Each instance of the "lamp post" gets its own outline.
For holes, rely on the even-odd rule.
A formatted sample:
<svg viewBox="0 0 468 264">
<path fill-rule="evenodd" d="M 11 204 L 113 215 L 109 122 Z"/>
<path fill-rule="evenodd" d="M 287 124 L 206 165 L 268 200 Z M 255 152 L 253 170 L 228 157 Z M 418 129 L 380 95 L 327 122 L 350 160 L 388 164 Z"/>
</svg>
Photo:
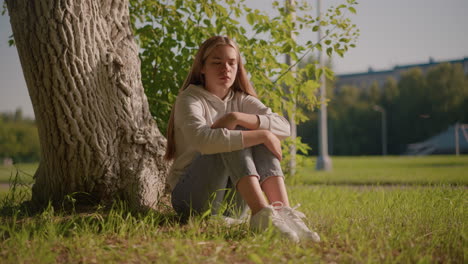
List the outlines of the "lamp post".
<svg viewBox="0 0 468 264">
<path fill-rule="evenodd" d="M 379 112 L 382 114 L 381 123 L 381 128 L 382 150 L 382 154 L 383 156 L 387 155 L 387 138 L 386 117 L 386 113 L 385 109 L 378 105 L 374 105 L 373 108 L 374 110 Z"/>
<path fill-rule="evenodd" d="M 454 127 L 455 131 L 455 152 L 456 156 L 459 156 L 460 155 L 459 142 L 459 134 L 458 132 L 460 128 L 460 124 L 461 123 L 457 122 Z"/>
<path fill-rule="evenodd" d="M 332 163 L 331 159 L 328 154 L 327 119 L 326 93 L 326 81 L 324 72 L 322 72 L 320 79 L 321 86 L 320 87 L 320 100 L 319 123 L 319 156 L 317 157 L 316 170 L 323 170 L 327 171 L 332 169 Z M 319 62 L 321 69 L 324 64 L 323 51 L 319 50 Z M 317 8 L 318 16 L 320 19 L 321 5 L 321 0 L 317 0 Z M 318 41 L 322 40 L 321 39 L 321 27 L 319 27 L 318 34 Z"/>
<path fill-rule="evenodd" d="M 292 110 L 288 117 L 290 125 L 291 131 L 291 138 L 292 142 L 289 147 L 290 155 L 289 168 L 289 172 L 292 177 L 296 174 L 296 158 L 297 150 L 296 145 L 297 129 L 297 125 L 295 119 L 296 107 L 296 100 L 294 97 L 293 102 Z M 292 18 L 292 22 L 294 23 L 296 19 L 295 0 L 285 0 L 285 6 L 287 7 Z M 285 59 L 288 66 L 292 66 L 293 62 L 290 54 L 286 54 Z M 291 30 L 291 38 L 294 42 L 296 39 L 295 33 Z M 294 78 L 296 75 L 296 68 L 295 66 L 291 68 L 291 73 L 292 71 Z M 288 92 L 291 93 L 292 88 L 288 86 Z"/>
</svg>

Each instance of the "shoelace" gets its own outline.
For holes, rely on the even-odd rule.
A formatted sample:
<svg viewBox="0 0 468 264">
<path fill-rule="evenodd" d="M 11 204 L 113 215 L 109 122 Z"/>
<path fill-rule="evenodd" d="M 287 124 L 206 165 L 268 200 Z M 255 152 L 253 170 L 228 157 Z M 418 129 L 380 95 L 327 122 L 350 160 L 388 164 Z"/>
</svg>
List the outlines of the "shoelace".
<svg viewBox="0 0 468 264">
<path fill-rule="evenodd" d="M 297 205 L 291 208 L 293 213 L 298 217 L 301 218 L 306 218 L 305 214 L 301 212 L 296 210 L 296 208 L 300 207 L 300 204 L 297 204 Z"/>
<path fill-rule="evenodd" d="M 301 204 L 298 204 L 291 208 L 290 209 L 292 210 L 287 210 L 288 213 L 291 213 L 300 218 L 302 218 L 301 219 L 306 217 L 304 213 L 298 211 L 295 209 L 301 206 Z M 271 204 L 271 206 L 276 210 L 280 210 L 286 207 L 284 205 L 281 201 L 276 201 Z"/>
<path fill-rule="evenodd" d="M 271 206 L 273 210 L 273 213 L 272 218 L 282 223 L 285 223 L 284 219 L 278 214 L 277 210 L 284 208 L 283 202 L 277 201 L 273 203 L 272 202 Z"/>
</svg>

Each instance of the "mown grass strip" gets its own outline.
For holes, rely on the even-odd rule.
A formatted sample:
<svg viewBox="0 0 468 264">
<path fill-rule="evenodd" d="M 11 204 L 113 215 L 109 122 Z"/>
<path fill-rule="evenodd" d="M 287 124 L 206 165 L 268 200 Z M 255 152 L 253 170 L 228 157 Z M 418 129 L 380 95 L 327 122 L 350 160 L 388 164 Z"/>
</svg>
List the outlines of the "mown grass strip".
<svg viewBox="0 0 468 264">
<path fill-rule="evenodd" d="M 306 166 L 298 174 L 295 178 L 288 180 L 292 183 L 305 184 L 327 184 L 338 185 L 336 184 L 373 185 L 377 184 L 384 185 L 436 185 L 440 184 L 459 185 L 468 185 L 468 155 L 458 156 L 447 156 L 408 157 L 404 156 L 372 157 L 333 157 L 333 170 L 329 172 L 315 171 L 315 159 L 306 159 Z"/>
</svg>

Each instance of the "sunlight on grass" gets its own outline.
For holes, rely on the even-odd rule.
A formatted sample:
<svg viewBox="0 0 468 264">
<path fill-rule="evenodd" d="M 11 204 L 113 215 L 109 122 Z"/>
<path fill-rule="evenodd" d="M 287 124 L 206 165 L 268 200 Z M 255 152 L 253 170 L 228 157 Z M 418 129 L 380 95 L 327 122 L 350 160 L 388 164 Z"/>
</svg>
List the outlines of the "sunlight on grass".
<svg viewBox="0 0 468 264">
<path fill-rule="evenodd" d="M 27 262 L 44 263 L 54 261 L 60 263 L 81 262 L 150 262 L 179 263 L 248 262 L 259 260 L 266 263 L 294 261 L 304 263 L 320 260 L 327 262 L 367 262 L 376 263 L 413 262 L 423 259 L 432 262 L 463 262 L 463 246 L 467 233 L 464 223 L 468 216 L 465 209 L 467 198 L 464 188 L 436 187 L 387 188 L 383 187 L 362 188 L 334 186 L 295 186 L 290 189 L 291 200 L 303 204 L 300 208 L 309 218 L 305 221 L 321 235 L 323 241 L 318 244 L 307 244 L 293 245 L 270 234 L 252 234 L 245 225 L 227 227 L 219 222 L 194 218 L 184 225 L 180 224 L 171 212 L 162 213 L 132 214 L 122 205 L 116 205 L 109 211 L 97 208 L 93 212 L 64 214 L 49 208 L 36 216 L 24 217 L 18 214 L 2 218 L 0 236 L 0 257 L 8 263 Z"/>
<path fill-rule="evenodd" d="M 0 189 L 0 258 L 2 263 L 157 263 L 288 263 L 313 263 L 317 262 L 356 263 L 409 263 L 422 262 L 463 263 L 466 258 L 468 233 L 466 227 L 468 196 L 466 190 L 466 178 L 458 169 L 466 169 L 466 157 L 458 159 L 442 157 L 406 158 L 393 157 L 383 158 L 334 158 L 335 170 L 327 176 L 336 183 L 343 172 L 356 182 L 360 181 L 366 185 L 327 186 L 322 184 L 312 185 L 306 178 L 317 174 L 312 166 L 305 170 L 312 174 L 300 174 L 304 183 L 289 186 L 291 205 L 302 204 L 298 209 L 307 215 L 306 223 L 321 235 L 322 243 L 304 243 L 296 245 L 277 237 L 272 233 L 255 234 L 249 231 L 247 224 L 230 227 L 215 219 L 192 218 L 185 224 L 180 223 L 169 207 L 159 212 L 131 213 L 124 204 L 116 203 L 112 208 L 96 207 L 65 212 L 50 207 L 39 213 L 29 215 L 19 203 L 30 198 L 30 189 L 26 186 L 18 186 L 15 196 Z M 369 185 L 382 182 L 387 177 L 394 177 L 395 181 L 405 184 L 411 181 L 413 185 Z M 428 182 L 420 182 L 423 178 L 418 179 L 418 184 L 407 179 L 425 174 Z M 459 179 L 462 185 L 454 186 L 453 181 L 445 182 L 446 176 Z"/>
<path fill-rule="evenodd" d="M 372 157 L 333 157 L 333 170 L 329 172 L 315 171 L 315 158 L 306 159 L 306 165 L 292 181 L 302 184 L 384 184 L 411 184 L 422 185 L 441 184 L 468 185 L 468 155 L 458 156 L 436 156 L 418 157 L 396 156 L 380 157 L 376 156 Z"/>
<path fill-rule="evenodd" d="M 17 171 L 19 171 L 21 176 L 21 181 L 25 182 L 29 182 L 29 183 L 33 181 L 33 176 L 38 167 L 38 163 L 19 163 L 21 164 L 9 165 L 11 166 L 0 165 L 0 184 L 3 183 L 8 183 L 8 182 L 12 176 L 16 176 Z"/>
</svg>

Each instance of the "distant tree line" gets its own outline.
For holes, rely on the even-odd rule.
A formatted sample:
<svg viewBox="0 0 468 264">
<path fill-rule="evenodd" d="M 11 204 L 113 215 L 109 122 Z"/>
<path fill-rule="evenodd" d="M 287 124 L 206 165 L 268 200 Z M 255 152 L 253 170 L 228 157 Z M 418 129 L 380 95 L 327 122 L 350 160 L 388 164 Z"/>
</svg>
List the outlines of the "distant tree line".
<svg viewBox="0 0 468 264">
<path fill-rule="evenodd" d="M 460 64 L 446 64 L 435 65 L 425 73 L 419 68 L 412 68 L 403 73 L 399 81 L 389 77 L 382 86 L 376 82 L 367 87 L 345 86 L 335 92 L 331 82 L 327 84 L 328 108 L 329 150 L 334 155 L 374 155 L 382 153 L 381 125 L 382 115 L 374 109 L 376 105 L 384 109 L 387 116 L 388 154 L 401 154 L 405 151 L 407 144 L 422 141 L 443 131 L 456 122 L 468 123 L 468 78 Z M 313 149 L 307 154 L 316 155 L 318 150 L 317 127 L 317 111 L 308 114 L 312 116 L 311 120 L 298 127 L 298 135 Z"/>
<path fill-rule="evenodd" d="M 388 154 L 400 154 L 405 151 L 407 144 L 422 141 L 443 131 L 449 126 L 457 122 L 468 123 L 468 76 L 464 74 L 462 66 L 458 64 L 440 64 L 430 69 L 424 74 L 420 68 L 413 68 L 403 73 L 399 81 L 389 77 L 380 87 L 376 82 L 367 87 L 344 86 L 338 91 L 334 92 L 333 81 L 327 80 L 329 147 L 331 155 L 377 155 L 382 153 L 381 142 L 381 113 L 374 110 L 375 104 L 386 110 L 387 118 Z M 19 108 L 16 112 L 0 113 L 0 162 L 5 158 L 12 158 L 15 163 L 22 162 L 34 162 L 40 160 L 40 149 L 37 128 L 34 120 L 23 117 L 22 112 Z M 298 127 L 298 134 L 311 148 L 308 155 L 316 155 L 318 150 L 318 137 L 317 132 L 318 112 L 305 113 L 312 118 Z"/>
<path fill-rule="evenodd" d="M 37 127 L 33 119 L 23 117 L 21 109 L 19 109 L 12 113 L 0 113 L 0 163 L 6 158 L 11 158 L 15 163 L 24 162 L 34 162 L 39 161 L 40 155 L 40 148 Z"/>
</svg>

